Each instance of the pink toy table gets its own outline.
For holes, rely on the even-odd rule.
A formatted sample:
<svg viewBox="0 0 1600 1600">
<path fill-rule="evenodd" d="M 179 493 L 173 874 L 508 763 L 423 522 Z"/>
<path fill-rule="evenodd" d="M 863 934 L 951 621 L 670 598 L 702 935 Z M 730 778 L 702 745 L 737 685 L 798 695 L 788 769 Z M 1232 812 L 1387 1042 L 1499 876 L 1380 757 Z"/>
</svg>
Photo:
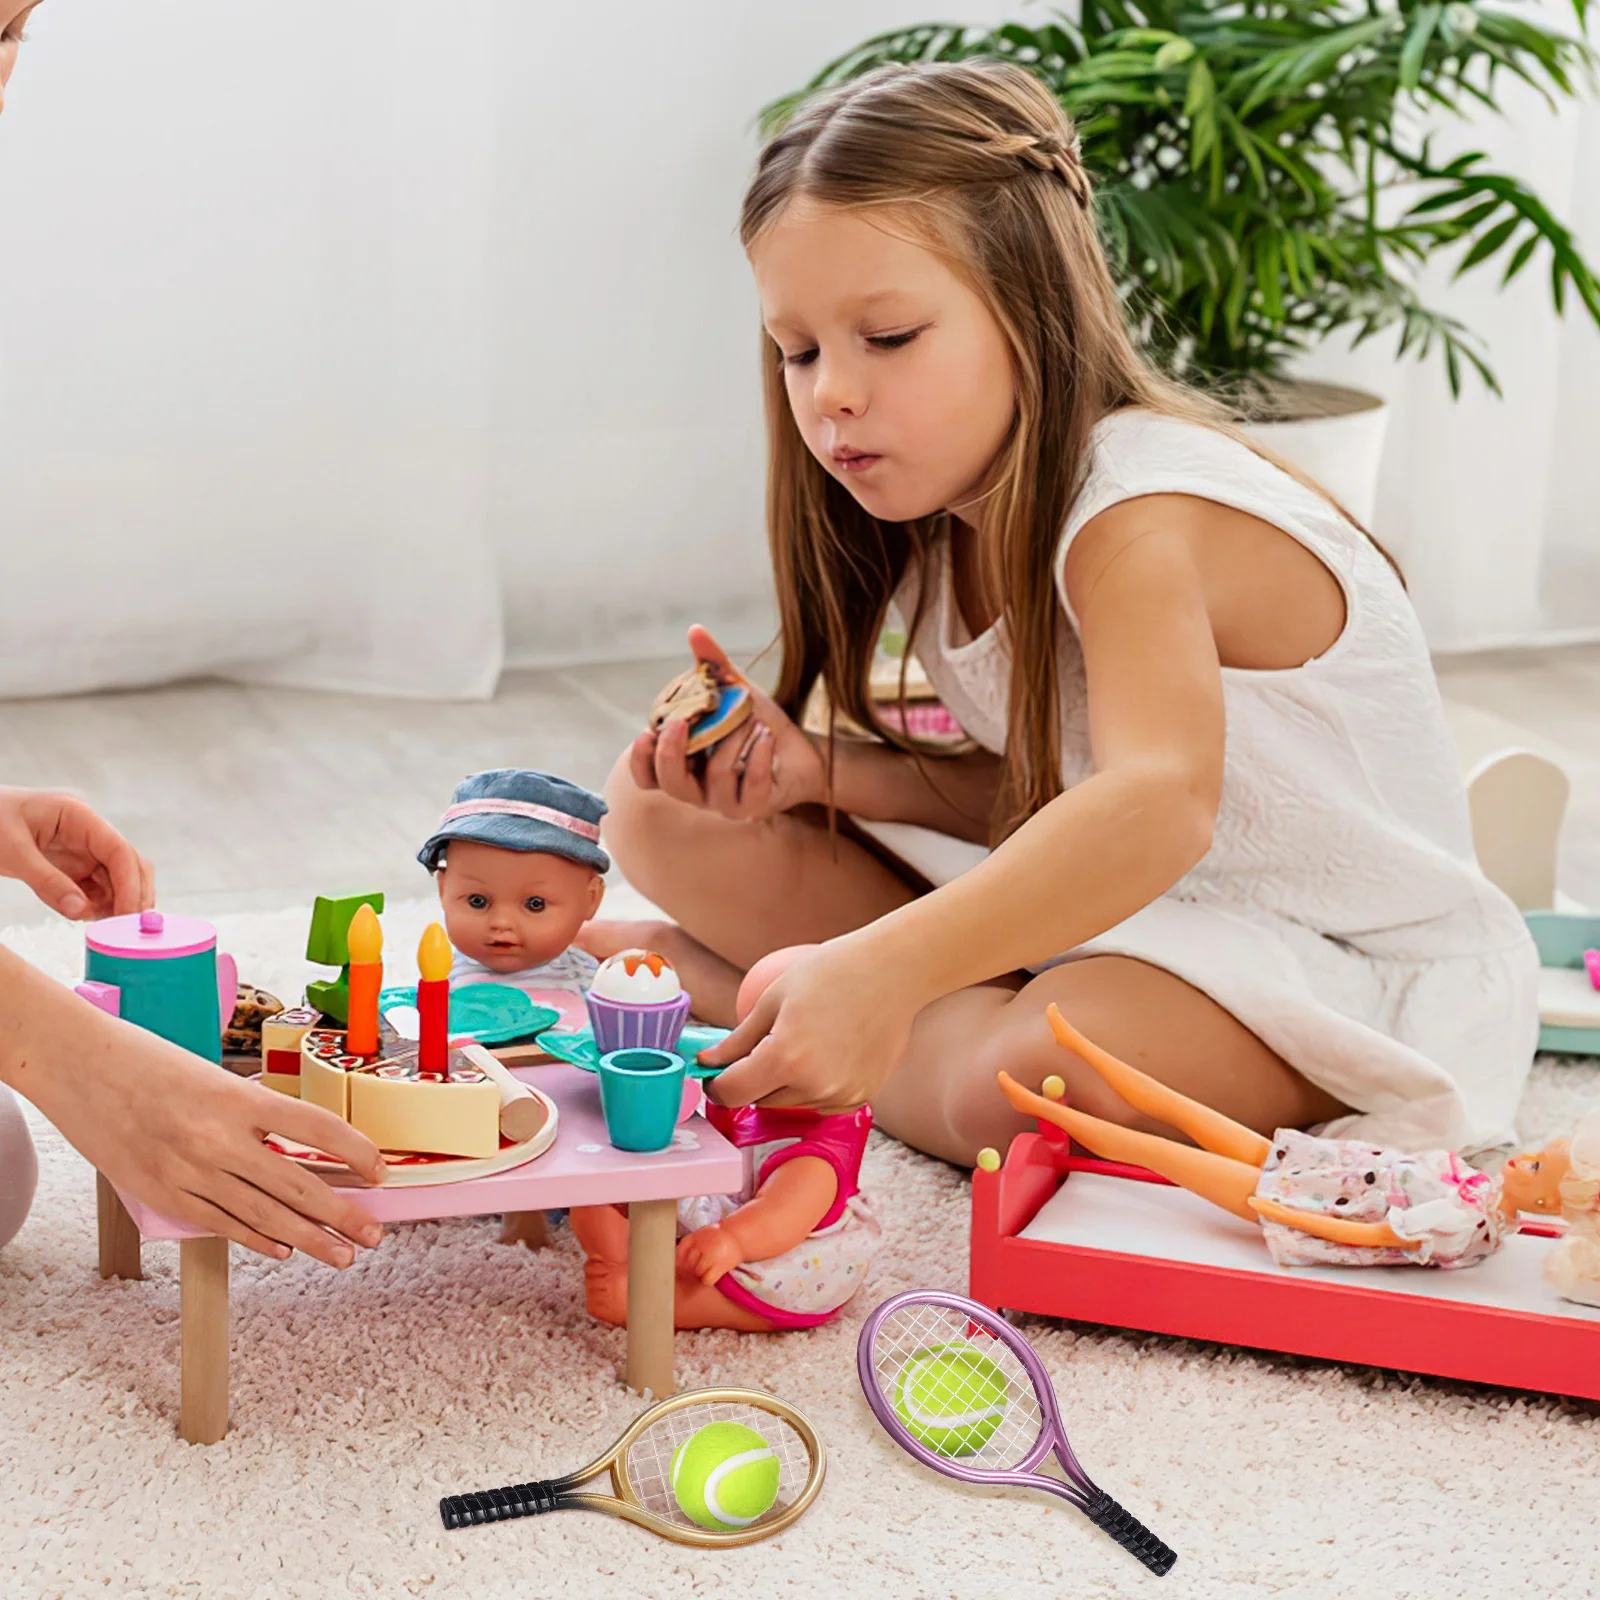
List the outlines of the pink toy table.
<svg viewBox="0 0 1600 1600">
<path fill-rule="evenodd" d="M 342 1190 L 384 1223 L 543 1210 L 609 1202 L 630 1205 L 626 1381 L 661 1398 L 673 1392 L 674 1301 L 677 1200 L 690 1195 L 736 1192 L 742 1179 L 739 1153 L 699 1116 L 680 1124 L 674 1144 L 657 1153 L 620 1152 L 608 1143 L 595 1076 L 568 1065 L 513 1068 L 557 1103 L 560 1121 L 556 1142 L 544 1155 L 514 1170 L 456 1184 Z M 141 1278 L 140 1245 L 143 1239 L 179 1239 L 181 1292 L 181 1437 L 193 1443 L 214 1443 L 227 1431 L 229 1342 L 229 1240 L 201 1233 L 120 1196 L 102 1175 L 98 1184 L 101 1277 Z"/>
<path fill-rule="evenodd" d="M 1507 1238 L 1498 1254 L 1470 1269 L 1448 1272 L 1413 1267 L 1285 1269 L 1274 1265 L 1256 1225 L 1238 1220 L 1147 1172 L 1079 1155 L 1053 1130 L 1017 1135 L 999 1172 L 973 1172 L 970 1293 L 986 1305 L 1221 1342 L 1600 1400 L 1600 1309 L 1562 1301 L 1542 1278 L 1543 1258 L 1554 1242 L 1551 1230 L 1536 1226 Z"/>
</svg>

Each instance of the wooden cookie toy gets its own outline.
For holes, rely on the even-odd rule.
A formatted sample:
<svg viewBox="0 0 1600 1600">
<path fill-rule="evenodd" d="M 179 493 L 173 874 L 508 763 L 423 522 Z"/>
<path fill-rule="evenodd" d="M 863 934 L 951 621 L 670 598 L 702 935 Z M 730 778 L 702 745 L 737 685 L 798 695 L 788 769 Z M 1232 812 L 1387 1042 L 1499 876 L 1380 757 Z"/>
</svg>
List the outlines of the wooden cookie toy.
<svg viewBox="0 0 1600 1600">
<path fill-rule="evenodd" d="M 690 756 L 706 752 L 750 718 L 753 708 L 749 686 L 737 675 L 711 662 L 701 661 L 668 683 L 658 694 L 649 717 L 649 727 L 658 733 L 669 721 L 688 720 L 690 732 L 686 752 Z"/>
</svg>

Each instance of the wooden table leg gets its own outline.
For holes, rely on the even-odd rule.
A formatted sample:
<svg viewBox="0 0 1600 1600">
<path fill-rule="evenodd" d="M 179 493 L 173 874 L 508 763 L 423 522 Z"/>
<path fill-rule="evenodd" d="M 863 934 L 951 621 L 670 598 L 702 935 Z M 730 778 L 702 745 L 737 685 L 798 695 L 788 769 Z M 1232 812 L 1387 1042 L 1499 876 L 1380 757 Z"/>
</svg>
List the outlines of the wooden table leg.
<svg viewBox="0 0 1600 1600">
<path fill-rule="evenodd" d="M 676 1392 L 673 1365 L 677 1203 L 671 1199 L 629 1203 L 629 1228 L 626 1383 L 638 1393 L 649 1389 L 658 1400 Z"/>
<path fill-rule="evenodd" d="M 141 1239 L 138 1229 L 108 1179 L 102 1174 L 96 1173 L 99 1264 L 101 1279 L 118 1278 L 142 1280 Z"/>
<path fill-rule="evenodd" d="M 180 1437 L 192 1444 L 217 1443 L 227 1431 L 229 1378 L 229 1243 L 225 1238 L 207 1237 L 180 1241 L 181 1313 L 181 1378 Z"/>
</svg>

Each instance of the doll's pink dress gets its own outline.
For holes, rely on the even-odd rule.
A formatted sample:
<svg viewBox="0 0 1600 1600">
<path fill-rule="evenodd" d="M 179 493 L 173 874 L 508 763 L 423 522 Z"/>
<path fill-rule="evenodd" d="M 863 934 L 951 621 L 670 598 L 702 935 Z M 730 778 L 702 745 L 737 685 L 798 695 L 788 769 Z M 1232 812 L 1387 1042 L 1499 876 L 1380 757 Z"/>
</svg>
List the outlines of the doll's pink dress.
<svg viewBox="0 0 1600 1600">
<path fill-rule="evenodd" d="M 752 1199 L 779 1166 L 802 1155 L 827 1160 L 839 1177 L 834 1202 L 810 1235 L 793 1249 L 771 1259 L 741 1263 L 715 1285 L 724 1296 L 784 1329 L 812 1327 L 830 1321 L 861 1286 L 880 1237 L 880 1227 L 859 1187 L 860 1167 L 872 1121 L 868 1106 L 844 1115 L 823 1115 L 810 1110 L 706 1105 L 705 1114 L 712 1126 L 742 1152 L 745 1176 L 738 1194 L 690 1197 L 679 1202 L 679 1237 L 721 1221 Z"/>
<path fill-rule="evenodd" d="M 1294 1130 L 1278 1130 L 1255 1191 L 1255 1197 L 1308 1213 L 1366 1223 L 1387 1222 L 1399 1237 L 1423 1241 L 1416 1250 L 1336 1244 L 1270 1221 L 1263 1224 L 1266 1245 L 1279 1266 L 1337 1265 L 1356 1266 L 1413 1264 L 1453 1269 L 1473 1265 L 1498 1249 L 1504 1229 L 1496 1204 L 1500 1187 L 1496 1179 L 1467 1165 L 1453 1152 L 1438 1150 L 1408 1154 L 1355 1141 L 1322 1138 Z"/>
</svg>

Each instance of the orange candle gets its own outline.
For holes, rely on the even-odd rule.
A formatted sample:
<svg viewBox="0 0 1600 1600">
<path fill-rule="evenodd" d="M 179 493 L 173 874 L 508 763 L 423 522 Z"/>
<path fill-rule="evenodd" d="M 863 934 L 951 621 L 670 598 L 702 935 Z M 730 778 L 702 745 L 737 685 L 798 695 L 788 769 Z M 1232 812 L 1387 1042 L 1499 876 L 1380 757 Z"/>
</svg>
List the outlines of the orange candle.
<svg viewBox="0 0 1600 1600">
<path fill-rule="evenodd" d="M 382 935 L 378 917 L 369 903 L 359 907 L 350 924 L 347 941 L 350 960 L 348 985 L 349 999 L 346 1050 L 353 1055 L 371 1056 L 377 1054 L 379 1037 L 379 996 L 382 985 Z"/>
<path fill-rule="evenodd" d="M 444 929 L 439 923 L 431 923 L 423 934 L 418 953 L 420 980 L 416 991 L 420 1025 L 418 1071 L 448 1078 L 449 1036 L 448 1017 L 449 975 L 453 961 L 453 953 Z"/>
</svg>

